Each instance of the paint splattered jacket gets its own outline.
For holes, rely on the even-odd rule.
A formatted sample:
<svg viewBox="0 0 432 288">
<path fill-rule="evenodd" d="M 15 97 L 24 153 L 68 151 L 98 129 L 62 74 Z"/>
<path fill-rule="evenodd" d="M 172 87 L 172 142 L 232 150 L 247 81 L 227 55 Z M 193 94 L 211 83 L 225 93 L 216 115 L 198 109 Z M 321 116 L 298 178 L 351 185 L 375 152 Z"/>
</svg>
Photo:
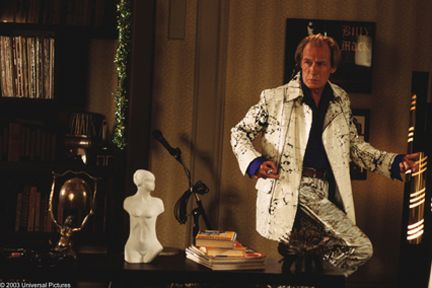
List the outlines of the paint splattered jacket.
<svg viewBox="0 0 432 288">
<path fill-rule="evenodd" d="M 231 143 L 233 151 L 238 160 L 241 171 L 244 175 L 249 165 L 255 158 L 263 155 L 268 159 L 274 160 L 278 168 L 279 180 L 258 178 L 256 185 L 257 197 L 256 229 L 262 236 L 277 241 L 288 240 L 293 224 L 298 204 L 298 190 L 300 182 L 304 156 L 312 121 L 312 110 L 303 100 L 303 94 L 300 82 L 300 76 L 298 75 L 287 84 L 273 89 L 264 90 L 261 94 L 259 102 L 250 108 L 246 115 L 236 126 L 231 129 Z M 336 180 L 336 192 L 337 198 L 349 218 L 355 223 L 355 214 L 349 169 L 350 159 L 361 167 L 381 174 L 390 177 L 391 166 L 396 154 L 384 152 L 376 149 L 358 137 L 357 131 L 353 123 L 349 97 L 345 91 L 333 83 L 329 83 L 334 93 L 334 98 L 330 103 L 325 117 L 322 136 L 323 144 L 329 160 L 332 171 Z M 251 141 L 256 138 L 258 134 L 262 134 L 262 153 L 257 151 Z"/>
</svg>

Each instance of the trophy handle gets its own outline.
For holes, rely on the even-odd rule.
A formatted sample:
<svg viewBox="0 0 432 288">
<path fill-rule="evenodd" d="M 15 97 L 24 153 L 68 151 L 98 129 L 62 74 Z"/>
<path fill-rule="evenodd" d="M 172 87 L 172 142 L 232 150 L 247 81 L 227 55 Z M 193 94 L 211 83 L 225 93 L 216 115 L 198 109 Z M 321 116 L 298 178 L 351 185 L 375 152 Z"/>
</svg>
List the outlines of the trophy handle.
<svg viewBox="0 0 432 288">
<path fill-rule="evenodd" d="M 61 227 L 58 223 L 54 216 L 53 211 L 53 200 L 55 189 L 56 177 L 57 179 L 58 174 L 52 172 L 53 176 L 53 180 L 52 182 L 51 189 L 50 193 L 48 207 L 49 205 L 48 211 L 51 219 L 58 229 L 62 228 Z"/>
</svg>

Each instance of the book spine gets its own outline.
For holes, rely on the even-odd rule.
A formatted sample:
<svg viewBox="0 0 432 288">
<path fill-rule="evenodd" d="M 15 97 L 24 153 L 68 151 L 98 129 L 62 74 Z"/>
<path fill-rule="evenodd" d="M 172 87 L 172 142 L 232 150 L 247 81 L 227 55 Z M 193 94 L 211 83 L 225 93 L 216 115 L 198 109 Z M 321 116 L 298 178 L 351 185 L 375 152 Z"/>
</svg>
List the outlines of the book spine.
<svg viewBox="0 0 432 288">
<path fill-rule="evenodd" d="M 15 230 L 16 232 L 20 231 L 21 219 L 21 215 L 23 204 L 23 194 L 24 193 L 21 192 L 17 193 L 16 202 L 15 226 Z"/>
<path fill-rule="evenodd" d="M 37 99 L 41 98 L 40 83 L 40 79 L 41 77 L 40 72 L 40 68 L 41 48 L 41 38 L 36 36 L 35 41 L 35 87 L 35 91 L 36 91 L 35 95 Z"/>
<path fill-rule="evenodd" d="M 29 97 L 31 98 L 35 98 L 35 91 L 34 87 L 35 75 L 34 71 L 35 67 L 35 60 L 34 41 L 34 37 L 28 37 L 27 40 L 27 75 L 28 81 Z"/>
<path fill-rule="evenodd" d="M 40 222 L 39 227 L 41 232 L 47 232 L 47 226 L 48 208 L 48 200 L 47 193 L 41 193 L 40 196 Z"/>
<path fill-rule="evenodd" d="M 7 74 L 6 59 L 5 46 L 4 41 L 4 37 L 6 36 L 0 36 L 0 57 L 1 81 L 1 97 L 7 96 L 7 79 L 6 72 Z"/>
<path fill-rule="evenodd" d="M 36 231 L 36 232 L 41 230 L 40 224 L 41 214 L 41 196 L 40 191 L 37 190 L 37 187 L 34 188 L 36 188 L 35 201 L 35 212 L 34 227 L 34 231 Z"/>
<path fill-rule="evenodd" d="M 49 99 L 53 99 L 55 94 L 54 79 L 55 55 L 55 42 L 53 38 L 50 38 L 49 45 L 49 86 L 48 84 L 49 88 L 48 96 L 49 94 Z"/>
<path fill-rule="evenodd" d="M 19 231 L 27 231 L 28 222 L 29 210 L 29 203 L 30 191 L 30 187 L 28 186 L 24 186 L 22 195 L 22 207 L 20 221 L 20 226 Z"/>
<path fill-rule="evenodd" d="M 35 186 L 31 186 L 30 189 L 29 201 L 28 206 L 28 216 L 27 227 L 27 231 L 31 232 L 34 231 L 35 216 L 36 210 L 36 199 L 37 189 Z"/>
<path fill-rule="evenodd" d="M 15 83 L 16 73 L 14 63 L 13 39 L 12 37 L 11 37 L 7 37 L 5 38 L 7 54 L 6 55 L 6 60 L 8 68 L 7 67 L 8 75 L 8 81 L 7 79 L 8 85 L 8 92 L 9 90 L 8 96 L 11 97 L 17 96 L 16 95 Z"/>
<path fill-rule="evenodd" d="M 20 37 L 21 53 L 21 61 L 22 77 L 23 97 L 28 98 L 30 98 L 29 88 L 29 84 L 28 71 L 29 71 L 27 62 L 28 58 L 27 53 L 27 37 Z"/>
</svg>

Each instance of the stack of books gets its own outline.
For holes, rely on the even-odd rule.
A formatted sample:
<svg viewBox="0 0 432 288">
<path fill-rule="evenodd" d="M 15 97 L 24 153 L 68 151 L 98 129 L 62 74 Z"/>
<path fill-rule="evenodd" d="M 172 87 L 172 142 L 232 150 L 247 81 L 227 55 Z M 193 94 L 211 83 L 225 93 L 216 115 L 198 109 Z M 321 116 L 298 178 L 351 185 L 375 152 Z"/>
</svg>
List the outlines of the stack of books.
<svg viewBox="0 0 432 288">
<path fill-rule="evenodd" d="M 186 258 L 214 270 L 251 270 L 264 269 L 264 265 L 265 255 L 243 245 L 238 241 L 236 239 L 237 234 L 233 231 L 228 231 L 206 230 L 197 234 L 195 241 L 195 245 L 192 245 L 185 250 Z"/>
</svg>

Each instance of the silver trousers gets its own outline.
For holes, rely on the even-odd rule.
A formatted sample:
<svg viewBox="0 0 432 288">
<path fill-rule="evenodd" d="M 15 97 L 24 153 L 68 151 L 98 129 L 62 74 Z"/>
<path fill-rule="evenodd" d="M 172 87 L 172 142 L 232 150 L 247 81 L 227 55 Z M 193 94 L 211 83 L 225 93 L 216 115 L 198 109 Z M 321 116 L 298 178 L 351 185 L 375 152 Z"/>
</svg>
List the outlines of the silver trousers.
<svg viewBox="0 0 432 288">
<path fill-rule="evenodd" d="M 325 245 L 327 249 L 323 249 L 323 260 L 347 276 L 356 271 L 358 267 L 362 265 L 372 257 L 373 251 L 372 243 L 366 235 L 348 218 L 344 212 L 328 199 L 329 187 L 329 182 L 316 178 L 306 177 L 302 177 L 299 192 L 299 200 L 300 208 L 305 216 L 317 224 L 324 231 Z"/>
</svg>

